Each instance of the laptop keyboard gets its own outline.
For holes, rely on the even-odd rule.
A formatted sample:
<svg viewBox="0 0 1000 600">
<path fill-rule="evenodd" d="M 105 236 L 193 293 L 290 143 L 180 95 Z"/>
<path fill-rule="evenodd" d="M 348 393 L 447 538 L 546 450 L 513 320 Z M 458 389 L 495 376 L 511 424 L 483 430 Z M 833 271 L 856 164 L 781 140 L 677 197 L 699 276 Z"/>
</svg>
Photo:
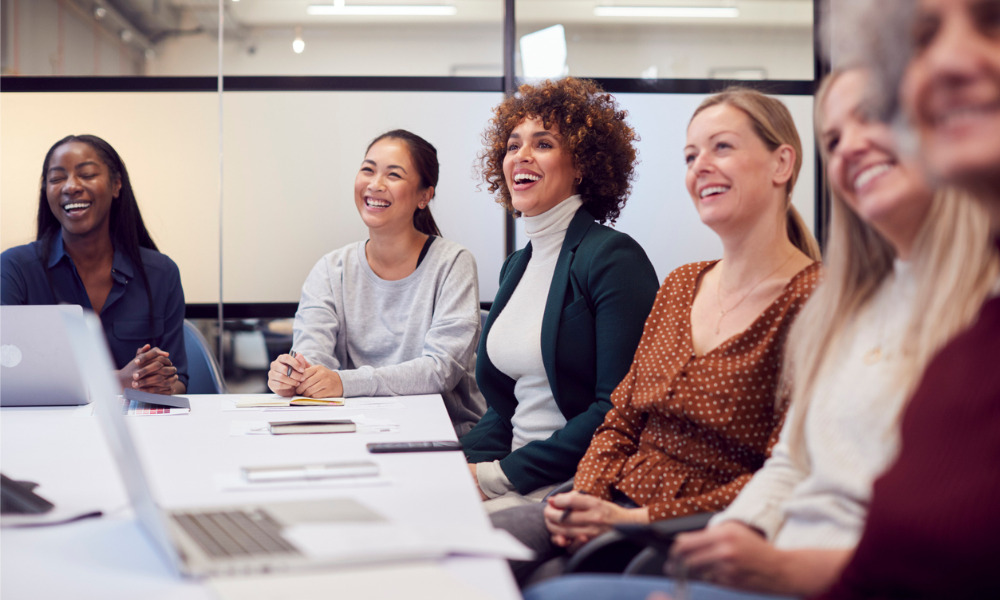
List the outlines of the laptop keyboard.
<svg viewBox="0 0 1000 600">
<path fill-rule="evenodd" d="M 281 536 L 281 526 L 263 510 L 241 511 L 234 510 L 193 513 L 177 513 L 170 515 L 210 557 L 237 557 L 274 554 L 299 554 L 298 550 Z"/>
</svg>

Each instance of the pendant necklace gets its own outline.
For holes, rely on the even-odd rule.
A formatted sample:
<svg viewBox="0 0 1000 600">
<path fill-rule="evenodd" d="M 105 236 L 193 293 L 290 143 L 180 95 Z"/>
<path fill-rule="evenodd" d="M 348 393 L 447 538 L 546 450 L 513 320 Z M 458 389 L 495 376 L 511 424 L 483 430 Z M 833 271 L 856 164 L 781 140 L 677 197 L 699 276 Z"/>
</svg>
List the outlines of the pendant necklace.
<svg viewBox="0 0 1000 600">
<path fill-rule="evenodd" d="M 719 309 L 719 315 L 715 331 L 716 335 L 720 334 L 722 321 L 727 314 L 742 304 L 753 292 L 758 286 L 782 269 L 796 255 L 793 251 L 778 267 L 757 281 L 735 304 L 728 308 L 723 308 L 721 297 L 721 272 L 717 289 L 717 301 Z"/>
</svg>

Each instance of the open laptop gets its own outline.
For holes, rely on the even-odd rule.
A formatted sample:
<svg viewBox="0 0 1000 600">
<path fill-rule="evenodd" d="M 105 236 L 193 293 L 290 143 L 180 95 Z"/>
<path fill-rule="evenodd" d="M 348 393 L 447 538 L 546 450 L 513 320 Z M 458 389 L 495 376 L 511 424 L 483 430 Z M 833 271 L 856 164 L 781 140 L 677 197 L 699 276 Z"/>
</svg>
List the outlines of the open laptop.
<svg viewBox="0 0 1000 600">
<path fill-rule="evenodd" d="M 86 404 L 89 400 L 83 380 L 70 346 L 65 323 L 60 315 L 65 313 L 80 316 L 83 310 L 77 305 L 13 305 L 0 307 L 0 406 L 53 406 Z"/>
<path fill-rule="evenodd" d="M 371 538 L 380 539 L 379 531 L 390 531 L 394 524 L 350 497 L 294 502 L 282 502 L 174 510 L 161 509 L 155 501 L 122 409 L 106 343 L 98 318 L 89 313 L 65 316 L 73 351 L 86 377 L 96 412 L 122 476 L 128 495 L 143 529 L 178 573 L 188 576 L 230 575 L 399 560 L 436 558 L 444 555 L 443 551 L 417 543 L 398 547 L 387 544 L 314 552 L 299 547 L 285 535 L 291 527 L 307 525 L 316 528 L 350 524 L 372 528 Z"/>
</svg>

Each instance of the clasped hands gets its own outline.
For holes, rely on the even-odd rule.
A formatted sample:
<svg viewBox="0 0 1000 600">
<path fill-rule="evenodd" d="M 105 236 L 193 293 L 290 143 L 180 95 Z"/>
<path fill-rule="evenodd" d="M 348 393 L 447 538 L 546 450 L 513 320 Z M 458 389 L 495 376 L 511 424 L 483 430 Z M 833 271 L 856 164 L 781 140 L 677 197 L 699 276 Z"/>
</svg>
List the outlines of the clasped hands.
<svg viewBox="0 0 1000 600">
<path fill-rule="evenodd" d="M 338 373 L 320 365 L 311 365 L 302 354 L 297 354 L 293 357 L 289 354 L 282 354 L 271 363 L 268 375 L 268 388 L 280 396 L 289 397 L 297 395 L 312 398 L 322 398 L 341 397 L 343 393 L 342 381 Z"/>
<path fill-rule="evenodd" d="M 671 550 L 671 571 L 681 564 L 689 577 L 743 589 L 781 593 L 785 591 L 785 575 L 783 568 L 788 559 L 757 531 L 740 522 L 730 521 L 701 531 L 679 534 Z M 615 503 L 576 491 L 549 497 L 543 515 L 554 544 L 573 551 L 620 523 L 649 524 L 649 514 L 646 508 L 625 508 Z"/>
<path fill-rule="evenodd" d="M 546 526 L 554 544 L 574 551 L 596 537 L 612 529 L 615 525 L 627 523 L 649 524 L 648 510 L 644 508 L 626 508 L 612 502 L 574 490 L 570 492 L 556 495 L 549 498 L 543 512 Z"/>
<path fill-rule="evenodd" d="M 123 388 L 131 388 L 151 393 L 168 395 L 183 392 L 177 373 L 177 369 L 169 359 L 169 353 L 149 344 L 146 344 L 137 350 L 135 358 L 127 363 L 118 373 L 120 383 Z"/>
</svg>

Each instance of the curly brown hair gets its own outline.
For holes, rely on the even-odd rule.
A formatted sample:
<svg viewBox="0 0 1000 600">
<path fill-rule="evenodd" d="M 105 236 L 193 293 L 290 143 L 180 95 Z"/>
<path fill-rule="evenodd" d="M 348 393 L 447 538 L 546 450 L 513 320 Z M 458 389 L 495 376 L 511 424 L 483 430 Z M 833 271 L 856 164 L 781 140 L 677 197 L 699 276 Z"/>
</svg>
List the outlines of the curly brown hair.
<svg viewBox="0 0 1000 600">
<path fill-rule="evenodd" d="M 527 118 L 540 118 L 545 129 L 556 127 L 582 178 L 578 189 L 585 207 L 601 223 L 616 221 L 629 196 L 637 162 L 637 152 L 633 144 L 640 138 L 625 121 L 627 112 L 619 108 L 614 98 L 593 81 L 569 77 L 556 81 L 549 80 L 537 85 L 522 84 L 515 96 L 509 97 L 496 107 L 493 118 L 483 134 L 484 148 L 479 156 L 481 174 L 491 194 L 496 195 L 496 201 L 515 216 L 519 214 L 512 205 L 510 192 L 504 177 L 503 164 L 509 138 L 514 128 Z"/>
</svg>

